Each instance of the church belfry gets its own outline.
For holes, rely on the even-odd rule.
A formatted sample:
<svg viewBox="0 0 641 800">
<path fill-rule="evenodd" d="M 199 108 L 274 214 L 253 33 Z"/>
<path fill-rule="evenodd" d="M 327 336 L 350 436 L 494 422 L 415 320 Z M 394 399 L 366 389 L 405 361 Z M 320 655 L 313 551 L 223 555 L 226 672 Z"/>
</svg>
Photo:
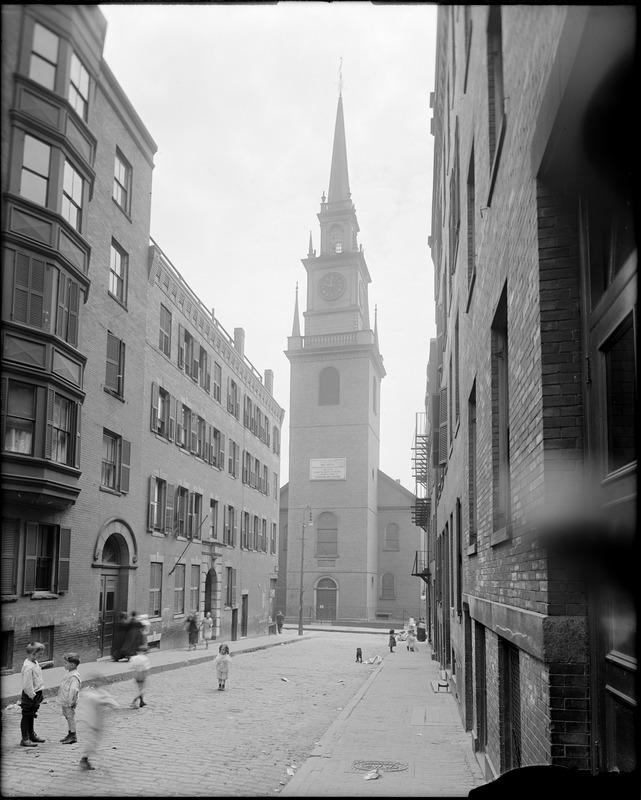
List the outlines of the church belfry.
<svg viewBox="0 0 641 800">
<path fill-rule="evenodd" d="M 359 227 L 349 182 L 342 94 L 338 98 L 328 193 L 322 195 L 319 214 L 320 245 L 317 253 L 310 238 L 307 258 L 301 259 L 307 275 L 302 334 L 299 319 L 297 291 L 293 330 L 285 353 L 291 363 L 289 481 L 287 488 L 287 545 L 286 564 L 280 566 L 281 579 L 284 567 L 286 575 L 288 617 L 295 616 L 299 609 L 300 571 L 303 565 L 303 604 L 306 618 L 367 620 L 375 617 L 379 586 L 378 573 L 377 492 L 379 470 L 380 382 L 385 374 L 377 336 L 370 323 L 368 287 L 371 280 L 362 247 L 358 241 Z"/>
</svg>

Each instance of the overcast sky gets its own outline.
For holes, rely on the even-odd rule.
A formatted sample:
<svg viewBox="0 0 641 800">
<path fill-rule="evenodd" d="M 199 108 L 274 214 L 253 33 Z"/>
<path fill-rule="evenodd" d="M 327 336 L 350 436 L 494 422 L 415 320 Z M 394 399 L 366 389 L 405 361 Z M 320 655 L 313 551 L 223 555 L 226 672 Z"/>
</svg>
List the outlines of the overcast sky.
<svg viewBox="0 0 641 800">
<path fill-rule="evenodd" d="M 373 5 L 368 2 L 281 2 L 276 5 L 138 4 L 100 6 L 108 22 L 104 57 L 158 146 L 153 181 L 151 235 L 202 301 L 231 335 L 235 327 L 245 328 L 245 354 L 261 374 L 274 370 L 274 398 L 286 410 L 282 441 L 282 484 L 288 480 L 289 363 L 284 354 L 292 327 L 296 282 L 300 284 L 301 314 L 304 309 L 306 274 L 300 260 L 307 255 L 310 230 L 318 252 L 320 197 L 327 192 L 342 58 L 343 98 L 350 186 L 360 226 L 360 238 L 372 280 L 369 291 L 371 320 L 378 305 L 379 344 L 387 373 L 381 388 L 381 470 L 413 491 L 411 456 L 416 413 L 423 410 L 429 338 L 434 335 L 433 272 L 427 241 L 430 232 L 433 148 L 430 126 L 429 94 L 434 90 L 436 5 Z"/>
</svg>

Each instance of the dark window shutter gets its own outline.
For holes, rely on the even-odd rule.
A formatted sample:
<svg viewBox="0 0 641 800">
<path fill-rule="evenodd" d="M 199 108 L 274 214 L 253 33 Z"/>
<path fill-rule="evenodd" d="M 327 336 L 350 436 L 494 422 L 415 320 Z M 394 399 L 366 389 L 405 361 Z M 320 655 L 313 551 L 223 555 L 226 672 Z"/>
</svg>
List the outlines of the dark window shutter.
<svg viewBox="0 0 641 800">
<path fill-rule="evenodd" d="M 205 462 L 209 463 L 210 455 L 210 449 L 211 429 L 210 424 L 204 423 L 204 434 L 203 451 L 202 456 Z"/>
<path fill-rule="evenodd" d="M 447 406 L 448 391 L 447 387 L 442 387 L 440 393 L 440 407 L 439 430 L 439 465 L 445 465 L 447 461 L 448 451 L 448 442 L 447 438 L 448 428 L 448 404 Z"/>
<path fill-rule="evenodd" d="M 69 288 L 68 328 L 66 340 L 69 344 L 77 346 L 79 310 L 79 303 L 80 293 L 78 283 L 71 281 Z"/>
<path fill-rule="evenodd" d="M 52 455 L 53 425 L 54 406 L 55 392 L 51 389 L 47 389 L 47 415 L 45 441 L 45 459 L 51 459 Z"/>
<path fill-rule="evenodd" d="M 184 354 L 185 338 L 183 325 L 178 324 L 178 364 L 179 368 L 183 368 L 184 364 Z"/>
<path fill-rule="evenodd" d="M 76 426 L 76 444 L 74 454 L 74 466 L 78 469 L 80 468 L 81 446 L 81 405 L 77 402 L 74 407 L 74 415 Z"/>
<path fill-rule="evenodd" d="M 225 436 L 221 431 L 220 436 L 220 448 L 218 466 L 223 471 L 225 467 Z"/>
<path fill-rule="evenodd" d="M 170 534 L 173 532 L 174 524 L 174 495 L 175 489 L 173 485 L 167 484 L 166 489 L 165 521 L 164 532 Z"/>
<path fill-rule="evenodd" d="M 190 415 L 190 428 L 188 432 L 187 431 L 189 438 L 188 442 L 189 448 L 192 453 L 196 453 L 198 448 L 197 425 L 197 415 L 193 411 Z"/>
<path fill-rule="evenodd" d="M 200 363 L 199 365 L 200 345 L 196 342 L 193 343 L 192 357 L 192 361 L 191 376 L 195 383 L 199 381 L 199 371 Z"/>
<path fill-rule="evenodd" d="M 193 538 L 195 531 L 194 509 L 195 501 L 195 495 L 192 491 L 188 495 L 188 515 L 187 534 L 188 538 Z"/>
<path fill-rule="evenodd" d="M 236 593 L 236 569 L 232 569 L 231 573 L 232 587 L 231 598 L 232 606 L 235 606 L 237 604 Z"/>
<path fill-rule="evenodd" d="M 205 383 L 204 387 L 208 394 L 211 390 L 211 377 L 209 356 L 205 352 Z"/>
<path fill-rule="evenodd" d="M 36 551 L 38 527 L 38 523 L 26 522 L 25 552 L 24 587 L 24 593 L 34 592 L 35 588 L 36 558 Z"/>
<path fill-rule="evenodd" d="M 13 595 L 17 593 L 17 587 L 16 583 L 17 573 L 17 566 L 20 530 L 20 520 L 8 520 L 3 520 L 2 527 L 2 551 L 1 574 L 1 584 L 0 593 L 3 595 Z"/>
<path fill-rule="evenodd" d="M 0 380 L 0 447 L 4 450 L 6 423 L 7 395 L 8 393 L 8 379 L 3 376 Z"/>
<path fill-rule="evenodd" d="M 121 442 L 121 454 L 120 477 L 120 493 L 128 493 L 130 486 L 130 467 L 131 445 L 129 441 L 122 439 Z"/>
<path fill-rule="evenodd" d="M 39 328 L 43 328 L 44 293 L 45 277 L 45 262 L 39 259 L 31 258 L 23 253 L 16 253 L 14 285 L 13 319 L 18 322 L 22 322 Z"/>
<path fill-rule="evenodd" d="M 58 568 L 58 573 L 57 592 L 68 591 L 69 587 L 70 569 L 70 548 L 71 528 L 60 528 Z"/>
<path fill-rule="evenodd" d="M 124 395 L 125 364 L 125 351 L 126 349 L 124 341 L 120 341 L 119 356 L 119 370 L 118 387 L 117 391 L 120 396 Z"/>
<path fill-rule="evenodd" d="M 152 381 L 152 385 L 151 414 L 151 429 L 154 433 L 158 431 L 158 416 L 159 394 L 159 385 Z"/>
<path fill-rule="evenodd" d="M 105 381 L 107 388 L 117 392 L 118 390 L 119 359 L 120 355 L 120 340 L 112 334 L 108 332 L 107 339 L 106 374 Z"/>
</svg>

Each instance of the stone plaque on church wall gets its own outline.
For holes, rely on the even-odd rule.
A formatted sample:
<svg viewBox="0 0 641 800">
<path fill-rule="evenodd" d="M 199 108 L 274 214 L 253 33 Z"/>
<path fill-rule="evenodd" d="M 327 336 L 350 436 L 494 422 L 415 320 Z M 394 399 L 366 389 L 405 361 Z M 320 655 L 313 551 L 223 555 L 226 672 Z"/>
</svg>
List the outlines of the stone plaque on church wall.
<svg viewBox="0 0 641 800">
<path fill-rule="evenodd" d="M 346 480 L 346 458 L 323 458 L 321 459 L 310 459 L 310 470 L 309 477 L 310 481 L 319 480 Z"/>
</svg>

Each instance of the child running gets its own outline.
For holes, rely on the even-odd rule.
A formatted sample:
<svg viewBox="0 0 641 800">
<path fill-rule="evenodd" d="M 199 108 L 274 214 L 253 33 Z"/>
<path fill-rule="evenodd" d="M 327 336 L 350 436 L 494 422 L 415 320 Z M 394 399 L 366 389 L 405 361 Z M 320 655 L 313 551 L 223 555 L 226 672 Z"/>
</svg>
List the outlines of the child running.
<svg viewBox="0 0 641 800">
<path fill-rule="evenodd" d="M 107 681 L 104 676 L 99 675 L 92 679 L 92 684 L 83 695 L 83 707 L 87 709 L 87 726 L 85 738 L 84 753 L 80 762 L 81 770 L 94 770 L 95 768 L 88 758 L 94 758 L 103 737 L 105 726 L 105 713 L 107 708 L 120 706 L 118 702 L 113 698 L 105 688 Z"/>
<path fill-rule="evenodd" d="M 151 664 L 149 659 L 146 654 L 148 649 L 146 645 L 142 645 L 138 647 L 136 655 L 131 658 L 129 662 L 130 667 L 133 671 L 133 677 L 137 685 L 138 694 L 134 698 L 131 704 L 132 709 L 136 707 L 136 700 L 140 700 L 139 707 L 141 708 L 147 705 L 144 701 L 143 694 L 146 680 L 150 672 Z"/>
</svg>

